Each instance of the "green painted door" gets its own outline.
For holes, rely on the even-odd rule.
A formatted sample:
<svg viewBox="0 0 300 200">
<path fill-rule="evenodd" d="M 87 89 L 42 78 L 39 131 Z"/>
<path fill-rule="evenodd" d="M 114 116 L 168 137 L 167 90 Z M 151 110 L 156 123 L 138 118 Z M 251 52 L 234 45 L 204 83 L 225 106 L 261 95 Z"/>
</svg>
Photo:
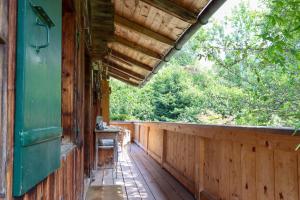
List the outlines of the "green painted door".
<svg viewBox="0 0 300 200">
<path fill-rule="evenodd" d="M 62 128 L 61 127 L 61 34 L 61 20 L 62 22 L 61 0 L 18 0 L 17 51 L 16 88 L 15 134 L 14 159 L 14 169 L 13 190 L 14 196 L 20 196 L 41 181 L 60 166 L 60 149 Z"/>
</svg>

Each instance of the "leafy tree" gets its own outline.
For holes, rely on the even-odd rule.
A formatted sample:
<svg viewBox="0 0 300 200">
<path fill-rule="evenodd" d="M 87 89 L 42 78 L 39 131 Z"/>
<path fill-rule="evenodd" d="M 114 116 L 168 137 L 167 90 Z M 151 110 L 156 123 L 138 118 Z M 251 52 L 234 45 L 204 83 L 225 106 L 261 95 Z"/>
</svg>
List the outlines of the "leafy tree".
<svg viewBox="0 0 300 200">
<path fill-rule="evenodd" d="M 138 89 L 113 81 L 112 85 L 113 91 L 111 101 L 113 115 L 127 116 L 128 119 L 171 121 L 184 121 L 202 123 L 213 123 L 276 126 L 300 126 L 300 16 L 300 0 L 266 0 L 261 2 L 262 10 L 250 10 L 247 1 L 243 1 L 233 10 L 232 15 L 221 20 L 213 20 L 196 34 L 176 56 L 142 89 Z"/>
</svg>

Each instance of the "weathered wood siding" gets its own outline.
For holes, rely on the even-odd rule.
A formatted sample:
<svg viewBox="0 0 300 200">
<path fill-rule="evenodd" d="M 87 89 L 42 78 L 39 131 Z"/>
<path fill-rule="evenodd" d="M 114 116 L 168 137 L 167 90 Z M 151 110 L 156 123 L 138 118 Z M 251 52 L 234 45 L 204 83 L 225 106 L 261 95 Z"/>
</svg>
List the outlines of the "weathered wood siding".
<svg viewBox="0 0 300 200">
<path fill-rule="evenodd" d="M 83 178 L 83 171 L 80 159 L 82 152 L 76 148 L 69 152 L 66 156 L 62 157 L 61 165 L 60 169 L 59 169 L 49 176 L 42 182 L 35 187 L 27 193 L 26 193 L 24 197 L 20 198 L 26 200 L 43 199 L 50 200 L 62 200 L 60 199 L 69 200 L 79 200 L 83 198 L 83 182 L 81 181 Z"/>
<path fill-rule="evenodd" d="M 137 123 L 135 129 L 140 138 L 134 138 L 135 142 L 143 148 L 150 155 L 182 183 L 199 198 L 202 195 L 209 196 L 216 199 L 249 200 L 282 200 L 284 199 L 295 200 L 299 199 L 300 171 L 300 153 L 295 151 L 295 147 L 300 143 L 300 137 L 296 136 L 291 136 L 293 130 L 283 129 L 253 128 L 245 127 L 207 126 L 186 124 L 166 123 Z"/>
<path fill-rule="evenodd" d="M 30 200 L 37 199 L 60 200 L 72 200 L 83 199 L 84 191 L 84 150 L 83 146 L 85 138 L 93 132 L 92 127 L 88 126 L 85 129 L 84 116 L 87 111 L 94 120 L 94 113 L 91 113 L 87 106 L 83 106 L 85 101 L 85 68 L 89 67 L 89 63 L 86 64 L 85 59 L 86 46 L 85 37 L 84 21 L 87 17 L 84 11 L 85 5 L 85 1 L 76 1 L 74 6 L 74 1 L 68 0 L 63 0 L 65 18 L 73 12 L 75 12 L 76 24 L 76 31 L 70 32 L 73 34 L 63 34 L 65 40 L 67 37 L 76 39 L 76 45 L 72 50 L 68 45 L 64 45 L 63 66 L 69 67 L 70 71 L 62 71 L 62 75 L 64 84 L 67 88 L 69 93 L 65 95 L 63 90 L 63 99 L 62 110 L 67 112 L 62 113 L 68 123 L 63 122 L 64 128 L 64 134 L 69 138 L 62 143 L 75 144 L 73 149 L 62 155 L 60 168 L 32 189 L 22 197 L 16 199 L 23 199 Z M 6 152 L 0 151 L 4 156 L 3 162 L 6 176 L 0 175 L 0 179 L 4 182 L 4 193 L 0 195 L 0 200 L 10 200 L 15 199 L 12 195 L 12 190 L 13 184 L 12 180 L 13 174 L 13 138 L 14 132 L 15 72 L 16 28 L 17 0 L 5 0 L 0 2 L 0 54 L 4 50 L 0 57 L 0 63 L 1 69 L 0 82 L 3 83 L 1 93 L 1 98 L 5 100 L 0 103 L 4 109 L 8 109 L 6 113 L 2 113 L 0 119 L 5 119 L 7 124 L 7 130 L 3 131 L 3 127 L 0 133 L 0 148 L 5 145 Z M 72 56 L 74 52 L 77 60 L 73 61 L 67 59 L 76 59 Z M 71 25 L 64 20 L 64 24 Z M 93 141 L 86 141 L 93 144 Z M 0 167 L 4 167 L 3 166 L 0 162 Z M 6 139 L 4 143 L 3 137 Z M 4 21 L 7 24 L 3 25 Z"/>
<path fill-rule="evenodd" d="M 75 147 L 61 158 L 61 167 L 32 189 L 22 197 L 16 199 L 21 200 L 38 200 L 42 199 L 49 200 L 79 200 L 83 199 L 84 191 L 83 180 L 84 176 L 83 173 L 82 156 L 83 152 Z M 0 200 L 9 199 L 15 199 L 8 192 L 4 198 L 0 198 Z"/>
<path fill-rule="evenodd" d="M 0 88 L 2 92 L 1 91 L 0 102 L 0 132 L 4 134 L 0 134 L 0 198 L 5 195 L 5 170 L 6 160 L 7 130 L 7 94 L 7 77 L 8 79 L 7 72 L 7 51 L 8 47 L 7 42 L 8 36 L 7 38 L 8 32 L 8 20 L 7 16 L 8 4 L 6 1 L 1 1 L 0 4 Z"/>
</svg>

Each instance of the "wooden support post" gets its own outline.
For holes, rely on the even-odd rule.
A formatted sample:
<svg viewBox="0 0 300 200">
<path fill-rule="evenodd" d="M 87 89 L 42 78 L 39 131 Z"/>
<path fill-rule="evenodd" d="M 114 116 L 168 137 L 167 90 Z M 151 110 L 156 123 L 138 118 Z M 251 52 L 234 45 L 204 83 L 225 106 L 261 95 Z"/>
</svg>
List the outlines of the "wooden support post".
<svg viewBox="0 0 300 200">
<path fill-rule="evenodd" d="M 110 90 L 109 81 L 107 80 L 102 80 L 101 83 L 101 106 L 103 121 L 107 123 L 107 125 L 109 125 L 110 119 L 109 112 L 109 102 Z"/>
<path fill-rule="evenodd" d="M 62 113 L 63 139 L 64 142 L 69 142 L 74 139 L 74 135 L 72 134 L 74 130 L 74 119 L 73 121 L 74 113 L 74 98 L 75 76 L 75 35 L 74 37 L 75 31 L 75 14 L 70 12 L 63 12 L 62 43 L 62 52 L 63 56 L 62 63 Z"/>
</svg>

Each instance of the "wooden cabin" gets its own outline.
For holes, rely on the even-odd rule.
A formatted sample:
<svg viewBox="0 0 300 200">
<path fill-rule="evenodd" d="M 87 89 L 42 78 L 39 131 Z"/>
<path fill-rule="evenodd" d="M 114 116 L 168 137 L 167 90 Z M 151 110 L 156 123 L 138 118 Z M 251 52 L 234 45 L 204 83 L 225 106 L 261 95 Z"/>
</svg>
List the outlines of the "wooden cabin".
<svg viewBox="0 0 300 200">
<path fill-rule="evenodd" d="M 300 154 L 294 150 L 300 139 L 296 136 L 292 136 L 293 129 L 274 129 L 258 127 L 239 127 L 151 122 L 109 122 L 109 79 L 114 78 L 134 86 L 143 86 L 201 26 L 205 24 L 214 12 L 223 4 L 225 0 L 0 0 L 0 85 L 1 89 L 0 110 L 0 200 L 22 199 L 27 200 L 80 200 L 85 199 L 86 192 L 95 179 L 94 168 L 96 152 L 94 148 L 95 141 L 94 130 L 97 116 L 101 115 L 107 123 L 128 129 L 131 133 L 132 149 L 123 152 L 126 165 L 120 164 L 126 194 L 124 199 L 194 199 L 209 200 L 213 199 L 232 200 L 300 200 Z M 129 196 L 130 186 L 128 180 L 135 184 L 140 196 Z M 145 192 L 145 196 L 140 195 L 142 185 Z M 105 194 L 102 199 L 110 199 Z"/>
</svg>

